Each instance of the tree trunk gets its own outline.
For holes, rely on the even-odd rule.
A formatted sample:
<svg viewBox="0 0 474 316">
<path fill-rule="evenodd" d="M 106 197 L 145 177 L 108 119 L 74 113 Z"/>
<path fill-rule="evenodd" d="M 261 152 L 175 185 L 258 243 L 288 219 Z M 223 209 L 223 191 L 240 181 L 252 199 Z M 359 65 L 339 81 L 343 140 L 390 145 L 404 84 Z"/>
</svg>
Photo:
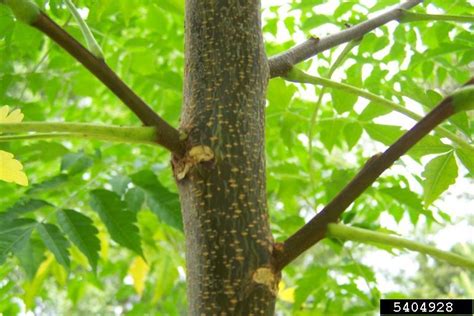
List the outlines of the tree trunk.
<svg viewBox="0 0 474 316">
<path fill-rule="evenodd" d="M 173 162 L 180 192 L 185 227 L 186 243 L 188 311 L 190 315 L 273 315 L 279 275 L 272 270 L 272 255 L 273 241 L 269 227 L 266 200 L 264 134 L 264 117 L 265 95 L 269 75 L 268 64 L 263 45 L 260 17 L 260 0 L 186 0 L 186 57 L 184 103 L 180 129 L 187 135 L 187 155 L 180 159 L 175 157 Z"/>
</svg>

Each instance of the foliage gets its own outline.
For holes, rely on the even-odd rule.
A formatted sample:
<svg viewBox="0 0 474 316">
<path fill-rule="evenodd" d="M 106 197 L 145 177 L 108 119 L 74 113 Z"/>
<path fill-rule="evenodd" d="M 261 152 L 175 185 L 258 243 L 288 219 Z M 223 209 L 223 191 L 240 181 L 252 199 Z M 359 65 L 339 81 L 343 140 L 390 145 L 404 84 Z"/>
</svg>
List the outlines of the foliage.
<svg viewBox="0 0 474 316">
<path fill-rule="evenodd" d="M 144 145 L 111 144 L 94 141 L 69 140 L 65 141 L 29 141 L 0 143 L 0 168 L 13 159 L 7 152 L 22 161 L 31 183 L 26 189 L 0 180 L 0 262 L 6 261 L 0 268 L 0 313 L 15 315 L 22 309 L 33 309 L 38 313 L 110 315 L 118 311 L 126 315 L 162 314 L 175 315 L 185 313 L 184 242 L 179 204 L 167 154 L 164 150 Z M 272 229 L 277 240 L 282 240 L 304 224 L 305 220 L 330 201 L 369 158 L 390 144 L 415 122 L 380 105 L 342 91 L 326 89 L 315 125 L 310 122 L 321 87 L 289 83 L 279 79 L 271 79 L 266 117 L 267 183 Z M 394 22 L 366 35 L 337 68 L 332 78 L 371 92 L 421 115 L 428 111 L 455 88 L 465 83 L 473 75 L 474 51 L 473 25 L 425 21 L 400 24 Z M 138 125 L 137 120 L 116 98 L 56 45 L 32 28 L 16 22 L 8 9 L 0 4 L 0 102 L 22 111 L 28 121 L 54 121 Z M 79 0 L 75 3 L 98 41 L 110 66 L 167 121 L 177 126 L 182 98 L 184 0 L 123 0 L 111 1 Z M 342 219 L 344 223 L 366 228 L 384 230 L 383 219 L 388 217 L 397 222 L 429 229 L 434 224 L 449 225 L 457 209 L 439 209 L 436 201 L 460 175 L 472 178 L 474 173 L 473 153 L 434 133 L 418 145 L 347 210 Z M 370 249 L 352 256 L 347 246 L 335 240 L 327 240 L 285 270 L 278 307 L 284 314 L 307 315 L 353 313 L 375 313 L 380 296 L 388 296 L 377 288 L 377 276 L 372 267 L 358 262 Z M 263 27 L 268 55 L 274 55 L 300 42 L 310 34 L 322 37 L 367 19 L 367 15 L 386 8 L 399 1 L 352 1 L 286 0 L 284 5 L 275 1 L 263 1 Z M 81 30 L 61 0 L 37 0 L 38 5 L 82 42 Z M 471 4 L 466 0 L 447 1 L 431 0 L 413 11 L 462 15 L 474 14 Z M 457 113 L 442 126 L 469 144 L 474 135 L 471 113 Z M 326 78 L 341 49 L 337 47 L 301 64 L 310 73 Z M 26 184 L 19 166 L 12 182 Z M 0 122 L 11 110 L 0 108 Z M 314 148 L 308 156 L 308 141 Z"/>
</svg>

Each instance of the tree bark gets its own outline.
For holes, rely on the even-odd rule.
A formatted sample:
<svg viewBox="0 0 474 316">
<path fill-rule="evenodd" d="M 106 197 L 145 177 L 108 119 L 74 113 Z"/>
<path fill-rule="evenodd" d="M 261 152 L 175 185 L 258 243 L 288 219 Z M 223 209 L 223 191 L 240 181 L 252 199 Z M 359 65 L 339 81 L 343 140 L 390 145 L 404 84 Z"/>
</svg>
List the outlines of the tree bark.
<svg viewBox="0 0 474 316">
<path fill-rule="evenodd" d="M 187 280 L 188 308 L 189 315 L 273 315 L 279 275 L 272 270 L 272 255 L 273 241 L 269 227 L 266 200 L 264 139 L 264 117 L 265 95 L 269 77 L 269 70 L 262 40 L 260 14 L 260 0 L 186 0 L 186 55 L 184 103 L 180 129 L 187 135 L 187 156 L 181 159 L 175 158 L 173 162 L 180 192 L 186 239 Z M 204 152 L 207 159 L 195 158 Z"/>
</svg>

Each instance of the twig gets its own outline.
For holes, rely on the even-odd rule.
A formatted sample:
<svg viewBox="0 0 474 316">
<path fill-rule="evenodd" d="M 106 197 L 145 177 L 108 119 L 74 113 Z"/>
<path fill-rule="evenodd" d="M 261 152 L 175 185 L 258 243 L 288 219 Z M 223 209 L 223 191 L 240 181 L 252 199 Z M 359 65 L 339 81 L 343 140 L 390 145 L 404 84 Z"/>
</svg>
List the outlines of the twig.
<svg viewBox="0 0 474 316">
<path fill-rule="evenodd" d="M 372 185 L 379 176 L 412 147 L 439 124 L 443 121 L 459 111 L 470 110 L 474 109 L 474 87 L 471 86 L 460 89 L 451 96 L 446 98 L 411 129 L 407 132 L 383 153 L 372 157 L 349 184 L 321 211 L 299 230 L 291 236 L 281 245 L 276 246 L 274 252 L 274 269 L 281 270 L 301 254 L 325 237 L 328 224 L 337 222 L 340 216 L 366 189 Z"/>
<path fill-rule="evenodd" d="M 156 142 L 177 155 L 183 155 L 185 150 L 183 142 L 180 139 L 180 135 L 178 131 L 164 120 L 132 90 L 131 90 L 103 60 L 95 56 L 86 48 L 51 19 L 43 12 L 41 12 L 35 3 L 29 0 L 2 0 L 0 3 L 4 3 L 12 8 L 15 15 L 19 20 L 36 28 L 48 36 L 59 45 L 84 66 L 103 83 L 134 112 L 137 117 L 147 126 L 152 126 L 156 127 Z"/>
<path fill-rule="evenodd" d="M 38 18 L 32 25 L 47 35 L 67 51 L 100 80 L 117 96 L 129 107 L 146 126 L 153 126 L 157 128 L 157 137 L 156 142 L 173 152 L 183 154 L 184 150 L 183 145 L 179 138 L 179 132 L 160 117 L 137 95 L 112 71 L 104 61 L 96 57 L 47 16 L 42 12 Z"/>
<path fill-rule="evenodd" d="M 392 9 L 385 13 L 361 23 L 335 34 L 319 39 L 313 37 L 298 45 L 269 59 L 270 74 L 272 78 L 286 75 L 291 69 L 295 65 L 314 56 L 319 53 L 339 45 L 362 37 L 369 32 L 391 21 L 399 19 L 403 14 L 403 10 L 407 10 L 423 2 L 423 0 L 409 0 L 404 3 Z"/>
</svg>

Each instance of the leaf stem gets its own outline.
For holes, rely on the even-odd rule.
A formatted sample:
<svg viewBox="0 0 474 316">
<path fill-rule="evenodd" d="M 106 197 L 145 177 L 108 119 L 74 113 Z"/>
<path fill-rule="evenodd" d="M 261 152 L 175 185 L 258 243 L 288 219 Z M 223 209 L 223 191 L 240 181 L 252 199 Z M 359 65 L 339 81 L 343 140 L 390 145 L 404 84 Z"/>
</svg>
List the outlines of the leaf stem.
<svg viewBox="0 0 474 316">
<path fill-rule="evenodd" d="M 434 247 L 392 235 L 344 225 L 332 223 L 328 225 L 327 237 L 332 237 L 340 239 L 355 241 L 365 243 L 383 245 L 401 249 L 407 249 L 431 256 L 437 259 L 445 261 L 453 265 L 471 269 L 474 270 L 474 260 L 460 256 L 451 252 L 441 250 Z"/>
<path fill-rule="evenodd" d="M 346 92 L 366 99 L 379 104 L 402 114 L 416 121 L 420 121 L 423 117 L 411 111 L 405 107 L 365 90 L 363 90 L 354 86 L 343 83 L 339 83 L 328 79 L 310 75 L 294 67 L 284 79 L 294 82 L 318 85 Z M 474 154 L 474 147 L 472 146 L 463 139 L 440 125 L 435 130 L 440 136 L 448 138 L 459 147 L 464 149 Z"/>
<path fill-rule="evenodd" d="M 0 123 L 0 133 L 34 132 L 38 134 L 24 135 L 8 135 L 0 136 L 0 142 L 7 141 L 30 139 L 53 138 L 70 138 L 93 139 L 109 141 L 129 143 L 156 144 L 156 128 L 152 127 L 109 126 L 105 125 L 88 124 L 80 123 L 57 123 L 35 122 L 24 122 L 20 123 Z"/>
<path fill-rule="evenodd" d="M 402 13 L 403 12 L 401 17 L 399 20 L 400 23 L 416 22 L 421 21 L 447 21 L 451 22 L 470 23 L 474 23 L 474 16 L 460 15 L 449 15 L 429 14 L 413 12 L 401 9 Z"/>
<path fill-rule="evenodd" d="M 81 31 L 86 41 L 88 47 L 91 53 L 95 56 L 100 59 L 105 59 L 101 48 L 88 26 L 82 18 L 74 4 L 71 0 L 65 0 L 66 5 L 78 24 Z"/>
</svg>

